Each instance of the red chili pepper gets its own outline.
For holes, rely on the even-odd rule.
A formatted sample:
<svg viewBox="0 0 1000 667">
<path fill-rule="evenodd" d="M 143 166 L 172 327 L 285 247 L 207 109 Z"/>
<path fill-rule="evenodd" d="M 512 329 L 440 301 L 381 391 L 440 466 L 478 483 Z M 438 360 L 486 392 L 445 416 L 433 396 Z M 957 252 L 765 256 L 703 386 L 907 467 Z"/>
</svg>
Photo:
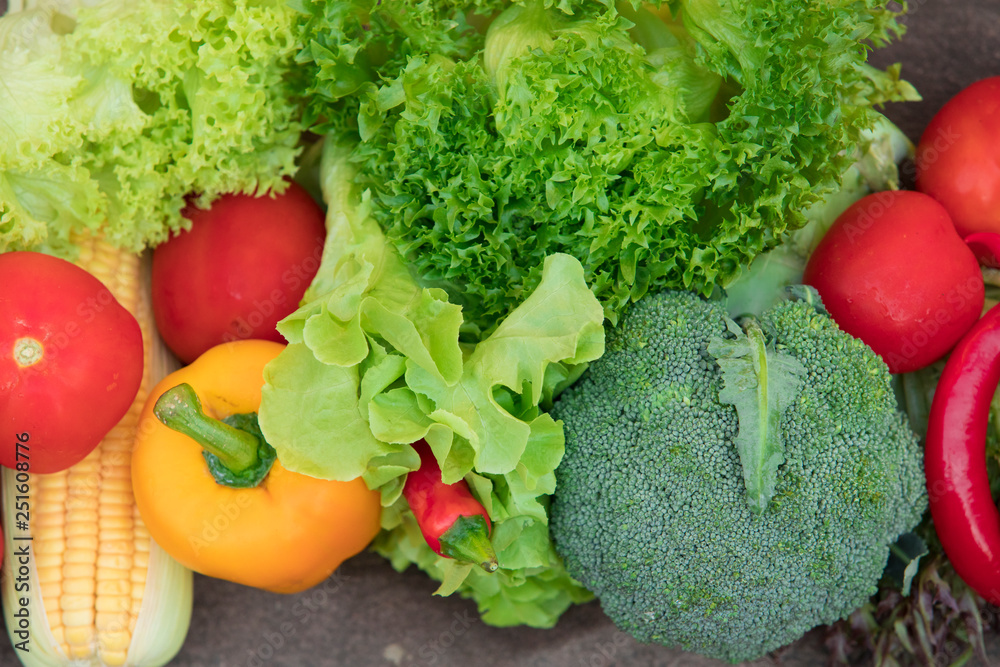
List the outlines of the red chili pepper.
<svg viewBox="0 0 1000 667">
<path fill-rule="evenodd" d="M 472 495 L 467 483 L 463 480 L 453 484 L 443 484 L 441 470 L 428 444 L 422 440 L 413 445 L 420 456 L 421 464 L 419 469 L 408 474 L 403 493 L 429 546 L 439 555 L 461 561 L 478 564 L 489 573 L 497 570 L 498 562 L 490 540 L 491 523 L 485 509 Z"/>
<path fill-rule="evenodd" d="M 947 556 L 962 579 L 989 602 L 1000 605 L 1000 515 L 991 495 L 986 466 L 986 438 L 991 400 L 1000 382 L 1000 305 L 989 310 L 966 334 L 952 351 L 936 389 L 931 408 L 926 439 L 925 468 L 930 508 L 937 533 Z"/>
</svg>

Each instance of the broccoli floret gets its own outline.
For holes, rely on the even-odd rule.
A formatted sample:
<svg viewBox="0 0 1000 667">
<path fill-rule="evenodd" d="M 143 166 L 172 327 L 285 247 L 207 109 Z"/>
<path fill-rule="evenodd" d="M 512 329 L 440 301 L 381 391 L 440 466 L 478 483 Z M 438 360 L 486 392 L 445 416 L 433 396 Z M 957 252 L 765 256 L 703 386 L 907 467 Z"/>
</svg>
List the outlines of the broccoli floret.
<svg viewBox="0 0 1000 667">
<path fill-rule="evenodd" d="M 770 427 L 779 429 L 784 452 L 764 511 L 752 510 L 737 440 L 756 433 L 733 404 L 719 399 L 727 380 L 714 351 L 739 341 L 742 333 L 720 304 L 686 292 L 668 291 L 642 298 L 609 334 L 606 354 L 554 404 L 553 414 L 565 424 L 566 452 L 559 468 L 551 518 L 552 535 L 570 573 L 596 594 L 609 618 L 640 641 L 662 643 L 733 662 L 757 658 L 796 639 L 815 626 L 836 621 L 865 603 L 876 590 L 892 542 L 919 522 L 926 505 L 921 449 L 895 401 L 887 367 L 867 346 L 841 331 L 815 301 L 785 301 L 759 318 L 769 358 L 781 357 L 798 369 L 794 395 Z"/>
</svg>

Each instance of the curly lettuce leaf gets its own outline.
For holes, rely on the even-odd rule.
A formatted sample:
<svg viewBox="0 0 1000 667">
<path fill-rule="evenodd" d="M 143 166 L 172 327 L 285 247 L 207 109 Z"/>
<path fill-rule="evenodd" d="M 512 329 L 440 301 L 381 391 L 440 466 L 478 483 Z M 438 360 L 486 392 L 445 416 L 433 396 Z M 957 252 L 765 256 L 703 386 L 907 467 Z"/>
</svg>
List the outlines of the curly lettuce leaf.
<svg viewBox="0 0 1000 667">
<path fill-rule="evenodd" d="M 734 318 L 749 314 L 762 315 L 769 307 L 787 298 L 786 288 L 801 283 L 807 259 L 837 218 L 852 204 L 871 192 L 899 188 L 899 165 L 904 159 L 913 157 L 914 146 L 898 127 L 881 114 L 875 113 L 871 129 L 862 132 L 862 138 L 851 153 L 855 161 L 846 171 L 838 189 L 828 194 L 805 211 L 806 225 L 787 234 L 781 245 L 756 257 L 726 289 L 726 301 L 728 314 Z"/>
<path fill-rule="evenodd" d="M 442 594 L 456 592 L 476 599 L 487 621 L 499 625 L 528 624 L 549 627 L 570 604 L 591 596 L 564 571 L 548 536 L 548 497 L 555 489 L 555 469 L 564 454 L 563 428 L 542 409 L 604 349 L 603 309 L 586 284 L 581 262 L 563 253 L 546 257 L 538 286 L 487 337 L 474 344 L 461 343 L 462 311 L 441 289 L 420 286 L 372 217 L 370 194 L 356 188 L 349 149 L 330 137 L 326 139 L 321 172 L 329 235 L 319 271 L 301 307 L 278 325 L 290 345 L 266 367 L 259 425 L 286 468 L 317 477 L 349 481 L 360 476 L 382 496 L 384 533 L 376 547 L 399 568 L 413 562 L 442 582 Z M 487 576 L 433 553 L 420 534 L 401 494 L 406 474 L 419 468 L 419 459 L 411 444 L 422 439 L 430 445 L 447 484 L 465 479 L 490 516 L 501 570 Z"/>
<path fill-rule="evenodd" d="M 39 247 L 70 255 L 69 236 L 74 229 L 100 229 L 112 244 L 135 251 L 160 242 L 187 224 L 180 214 L 190 195 L 201 206 L 223 193 L 281 191 L 294 170 L 301 132 L 299 100 L 291 75 L 299 48 L 294 28 L 297 13 L 278 0 L 243 0 L 190 3 L 107 0 L 92 5 L 67 8 L 51 2 L 0 17 L 0 89 L 0 130 L 0 251 Z"/>
<path fill-rule="evenodd" d="M 306 72 L 303 81 L 307 100 L 306 121 L 316 133 L 356 134 L 358 125 L 357 116 L 360 93 L 375 88 L 382 77 L 396 75 L 412 55 L 434 54 L 444 58 L 466 59 L 482 47 L 483 35 L 477 30 L 476 21 L 503 4 L 502 0 L 490 0 L 475 8 L 469 3 L 426 0 L 382 2 L 378 0 L 300 0 L 292 3 L 302 15 L 300 31 L 303 48 L 296 58 Z"/>
<path fill-rule="evenodd" d="M 867 65 L 867 52 L 901 33 L 897 12 L 883 0 L 839 2 L 680 0 L 652 5 L 576 0 L 513 2 L 488 22 L 469 18 L 498 3 L 469 1 L 460 19 L 453 2 L 399 1 L 390 11 L 416 17 L 453 17 L 435 43 L 415 38 L 402 24 L 381 20 L 390 10 L 327 3 L 358 25 L 323 38 L 315 24 L 309 38 L 336 41 L 334 55 L 303 54 L 303 61 L 317 85 L 335 86 L 340 65 L 367 57 L 363 84 L 351 89 L 350 108 L 315 97 L 315 115 L 344 119 L 338 127 L 360 143 L 352 156 L 360 186 L 371 191 L 371 214 L 424 284 L 445 289 L 451 302 L 462 305 L 466 324 L 487 333 L 538 285 L 543 257 L 564 252 L 578 258 L 610 321 L 650 289 L 673 287 L 704 292 L 729 284 L 756 255 L 779 244 L 786 232 L 806 224 L 805 210 L 836 189 L 851 159 L 849 150 L 872 124 L 873 104 L 917 97 L 895 67 L 883 72 Z"/>
</svg>

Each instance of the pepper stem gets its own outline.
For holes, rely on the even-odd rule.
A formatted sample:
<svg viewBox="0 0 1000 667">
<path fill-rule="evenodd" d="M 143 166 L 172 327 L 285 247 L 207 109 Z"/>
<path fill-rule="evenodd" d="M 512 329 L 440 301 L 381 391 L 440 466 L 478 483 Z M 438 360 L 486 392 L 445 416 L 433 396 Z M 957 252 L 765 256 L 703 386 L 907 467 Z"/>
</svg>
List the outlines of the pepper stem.
<svg viewBox="0 0 1000 667">
<path fill-rule="evenodd" d="M 456 560 L 477 564 L 490 574 L 498 569 L 498 563 L 496 555 L 489 538 L 489 529 L 484 518 L 481 514 L 471 516 L 459 516 L 448 530 L 443 533 L 439 539 L 441 553 Z"/>
<path fill-rule="evenodd" d="M 217 457 L 224 466 L 234 473 L 238 474 L 246 471 L 259 463 L 258 450 L 260 442 L 256 436 L 205 414 L 200 401 L 193 388 L 188 383 L 182 383 L 164 392 L 154 405 L 154 414 L 167 427 L 192 438 L 207 451 Z"/>
</svg>

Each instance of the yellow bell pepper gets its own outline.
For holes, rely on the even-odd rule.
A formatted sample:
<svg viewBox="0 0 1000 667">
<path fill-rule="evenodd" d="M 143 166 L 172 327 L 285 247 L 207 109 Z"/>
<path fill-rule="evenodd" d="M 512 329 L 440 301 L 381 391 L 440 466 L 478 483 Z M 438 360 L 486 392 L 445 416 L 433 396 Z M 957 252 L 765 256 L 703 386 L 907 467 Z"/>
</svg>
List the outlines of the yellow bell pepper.
<svg viewBox="0 0 1000 667">
<path fill-rule="evenodd" d="M 143 408 L 132 466 L 135 501 L 152 537 L 176 560 L 198 573 L 280 593 L 299 592 L 326 579 L 343 561 L 364 549 L 378 533 L 380 522 L 380 498 L 359 479 L 348 482 L 320 480 L 283 469 L 256 427 L 256 412 L 260 406 L 264 366 L 282 350 L 284 345 L 260 340 L 242 340 L 213 347 L 188 366 L 168 376 L 155 387 Z"/>
</svg>

